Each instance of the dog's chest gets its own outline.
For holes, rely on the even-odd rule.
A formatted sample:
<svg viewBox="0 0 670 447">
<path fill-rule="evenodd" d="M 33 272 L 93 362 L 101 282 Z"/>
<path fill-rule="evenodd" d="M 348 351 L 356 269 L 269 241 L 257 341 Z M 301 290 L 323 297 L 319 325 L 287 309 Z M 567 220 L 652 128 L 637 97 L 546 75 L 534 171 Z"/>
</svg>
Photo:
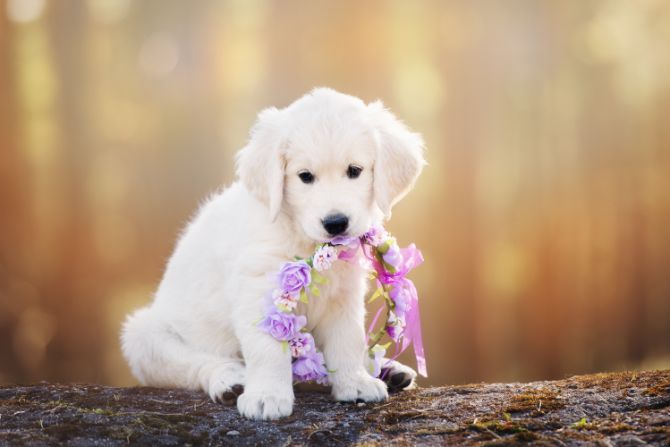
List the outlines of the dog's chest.
<svg viewBox="0 0 670 447">
<path fill-rule="evenodd" d="M 297 310 L 298 314 L 306 315 L 308 320 L 308 330 L 311 330 L 325 315 L 331 315 L 336 312 L 341 312 L 342 306 L 348 306 L 352 301 L 361 300 L 364 292 L 360 284 L 364 282 L 365 272 L 355 263 L 341 262 L 337 262 L 328 270 L 321 273 L 326 279 L 325 283 L 317 285 L 318 289 L 318 295 L 313 293 L 308 294 L 308 303 L 299 303 Z"/>
</svg>

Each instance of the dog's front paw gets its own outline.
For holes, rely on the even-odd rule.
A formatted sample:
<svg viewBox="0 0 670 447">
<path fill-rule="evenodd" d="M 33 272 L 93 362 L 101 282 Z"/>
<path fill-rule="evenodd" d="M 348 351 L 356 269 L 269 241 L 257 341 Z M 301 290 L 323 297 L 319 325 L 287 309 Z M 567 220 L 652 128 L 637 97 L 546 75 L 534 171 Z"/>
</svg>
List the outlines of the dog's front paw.
<svg viewBox="0 0 670 447">
<path fill-rule="evenodd" d="M 360 400 L 366 402 L 377 402 L 385 400 L 389 397 L 386 384 L 381 380 L 373 377 L 363 370 L 359 372 L 334 380 L 332 391 L 333 397 L 339 401 L 356 401 Z"/>
<path fill-rule="evenodd" d="M 263 391 L 257 390 L 252 390 L 248 388 L 237 400 L 237 408 L 241 415 L 247 418 L 257 420 L 274 420 L 291 415 L 293 407 L 294 397 L 292 389 L 283 392 L 279 389 L 267 390 Z"/>
</svg>

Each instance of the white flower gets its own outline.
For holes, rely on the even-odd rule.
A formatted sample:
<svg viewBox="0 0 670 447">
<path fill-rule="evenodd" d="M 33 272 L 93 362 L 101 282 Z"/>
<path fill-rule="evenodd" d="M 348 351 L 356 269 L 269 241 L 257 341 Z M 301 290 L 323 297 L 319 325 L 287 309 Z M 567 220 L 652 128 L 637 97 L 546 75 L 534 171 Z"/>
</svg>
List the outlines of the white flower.
<svg viewBox="0 0 670 447">
<path fill-rule="evenodd" d="M 313 257 L 313 265 L 316 270 L 320 272 L 329 269 L 334 261 L 337 259 L 337 251 L 334 246 L 327 245 L 323 245 L 317 249 Z"/>
<path fill-rule="evenodd" d="M 293 310 L 297 305 L 300 296 L 290 294 L 289 292 L 279 289 L 275 289 L 272 294 L 273 301 L 276 307 L 282 311 L 289 312 Z"/>
</svg>

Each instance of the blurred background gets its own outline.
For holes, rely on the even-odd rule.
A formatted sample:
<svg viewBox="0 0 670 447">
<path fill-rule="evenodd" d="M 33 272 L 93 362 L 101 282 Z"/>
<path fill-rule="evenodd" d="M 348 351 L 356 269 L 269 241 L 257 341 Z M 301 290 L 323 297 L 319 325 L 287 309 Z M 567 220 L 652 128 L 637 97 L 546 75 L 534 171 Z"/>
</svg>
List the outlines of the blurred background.
<svg viewBox="0 0 670 447">
<path fill-rule="evenodd" d="M 379 98 L 426 139 L 429 164 L 413 193 L 396 207 L 389 228 L 402 243 L 416 242 L 428 261 L 412 274 L 420 291 L 429 374 L 423 385 L 560 378 L 572 374 L 608 370 L 670 367 L 670 3 L 664 0 L 538 1 L 322 1 L 0 0 L 0 382 L 81 381 L 123 385 L 135 384 L 120 354 L 118 336 L 124 314 L 149 302 L 179 232 L 204 196 L 234 179 L 232 162 L 260 108 L 286 105 L 315 86 L 329 86 L 369 101 Z"/>
</svg>

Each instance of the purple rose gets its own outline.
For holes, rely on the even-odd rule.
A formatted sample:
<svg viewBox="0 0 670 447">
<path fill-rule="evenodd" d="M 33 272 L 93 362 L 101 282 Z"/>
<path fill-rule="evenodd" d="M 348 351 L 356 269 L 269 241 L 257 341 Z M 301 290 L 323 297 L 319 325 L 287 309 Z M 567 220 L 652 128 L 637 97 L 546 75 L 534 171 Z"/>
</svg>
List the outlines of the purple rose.
<svg viewBox="0 0 670 447">
<path fill-rule="evenodd" d="M 299 382 L 314 381 L 320 384 L 326 385 L 328 382 L 328 377 L 323 354 L 315 351 L 307 355 L 299 358 L 294 361 L 292 365 L 294 380 Z"/>
<path fill-rule="evenodd" d="M 306 323 L 306 317 L 301 315 L 297 316 L 292 314 L 276 311 L 274 311 L 268 315 L 259 323 L 259 327 L 276 339 L 282 341 L 290 340 Z"/>
<path fill-rule="evenodd" d="M 315 347 L 315 343 L 313 338 L 311 334 L 302 332 L 298 332 L 293 338 L 288 341 L 290 349 L 291 349 L 292 357 L 300 357 L 305 356 L 312 352 L 316 351 Z"/>
<path fill-rule="evenodd" d="M 386 252 L 382 254 L 383 261 L 397 271 L 402 264 L 403 260 L 402 254 L 398 245 L 394 239 L 387 240 L 388 248 Z"/>
<path fill-rule="evenodd" d="M 300 290 L 311 282 L 310 266 L 305 261 L 302 260 L 298 261 L 285 263 L 282 267 L 278 275 L 279 284 L 284 291 L 294 294 L 300 292 Z"/>
</svg>

